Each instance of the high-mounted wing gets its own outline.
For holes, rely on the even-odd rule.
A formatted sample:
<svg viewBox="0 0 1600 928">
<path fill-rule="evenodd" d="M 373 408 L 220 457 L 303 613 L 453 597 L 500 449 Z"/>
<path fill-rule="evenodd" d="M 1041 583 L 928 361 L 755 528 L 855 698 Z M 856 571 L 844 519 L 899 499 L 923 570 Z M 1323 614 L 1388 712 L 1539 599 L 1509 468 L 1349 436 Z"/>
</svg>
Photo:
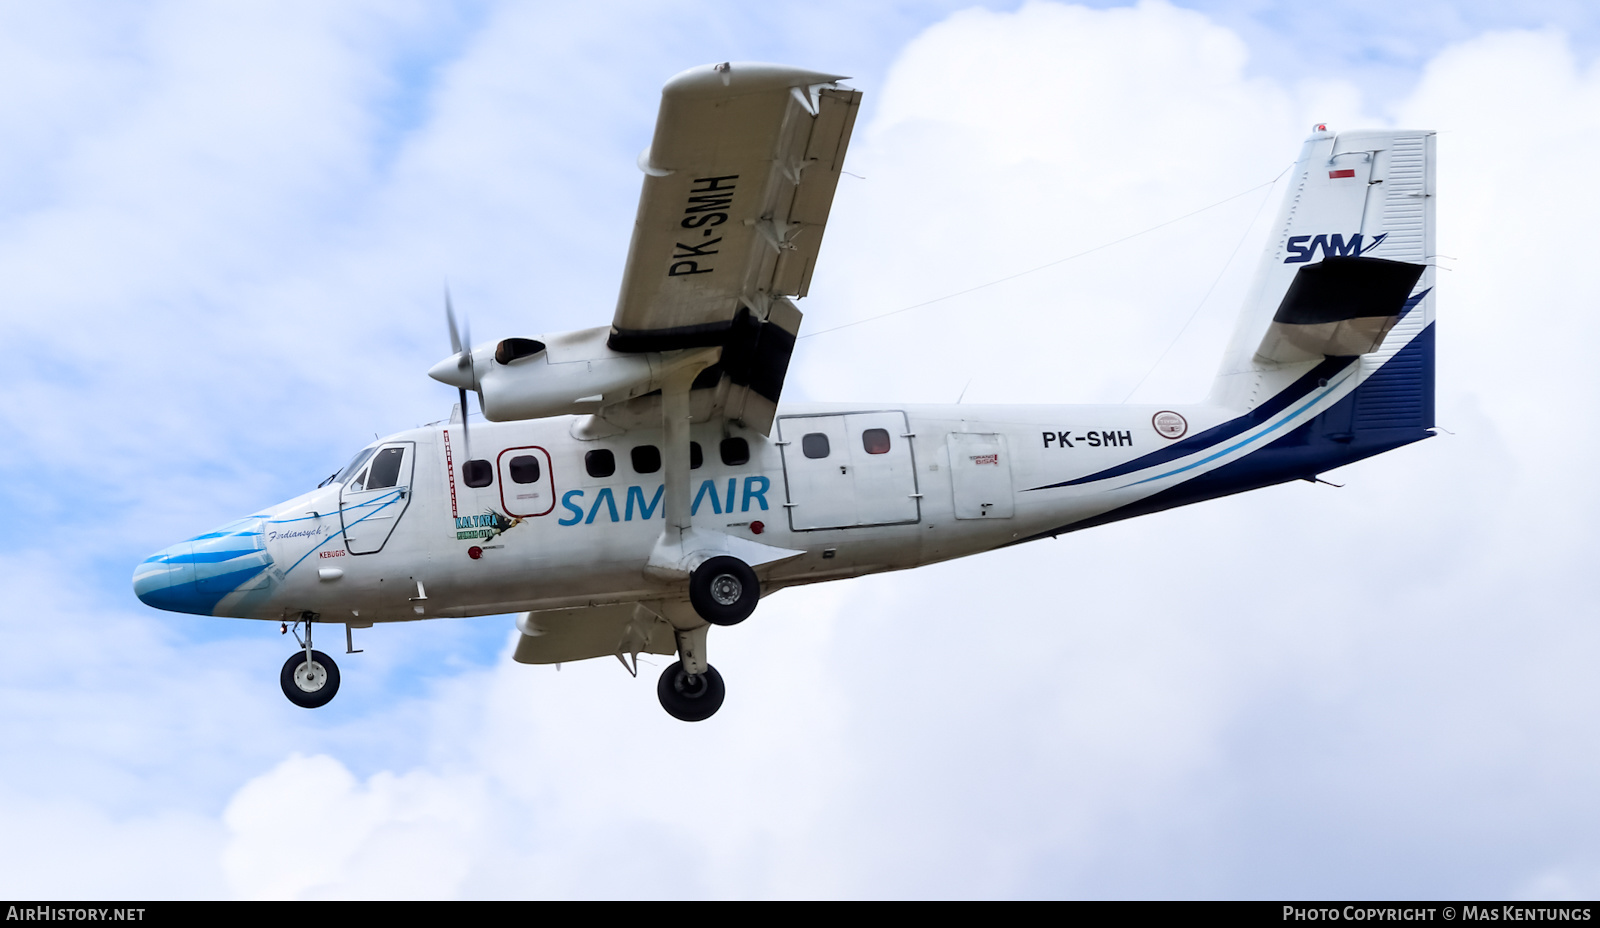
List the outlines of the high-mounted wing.
<svg viewBox="0 0 1600 928">
<path fill-rule="evenodd" d="M 719 412 L 764 432 L 769 430 L 800 321 L 800 313 L 787 298 L 806 295 L 859 103 L 860 92 L 840 86 L 838 76 L 767 64 L 725 63 L 683 71 L 666 84 L 652 144 L 639 160 L 646 177 L 608 346 L 622 353 L 722 346 L 722 359 L 695 386 L 719 389 Z"/>
</svg>

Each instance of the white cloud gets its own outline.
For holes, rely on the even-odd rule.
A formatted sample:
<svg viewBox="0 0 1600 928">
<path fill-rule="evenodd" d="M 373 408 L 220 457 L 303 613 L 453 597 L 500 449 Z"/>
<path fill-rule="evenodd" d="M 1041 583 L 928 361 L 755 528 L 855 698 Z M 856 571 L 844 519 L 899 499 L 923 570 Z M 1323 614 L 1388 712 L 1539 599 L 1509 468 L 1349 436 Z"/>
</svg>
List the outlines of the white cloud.
<svg viewBox="0 0 1600 928">
<path fill-rule="evenodd" d="M 1124 238 L 1271 181 L 1291 161 L 1314 116 L 1282 86 L 1246 75 L 1247 52 L 1237 37 L 1198 14 L 1155 2 L 1107 12 L 1033 2 L 1013 14 L 969 9 L 926 31 L 906 48 L 889 75 L 877 120 L 859 131 L 849 168 L 868 180 L 842 183 L 810 319 L 815 331 L 971 288 Z M 1268 194 L 1263 189 L 1206 214 L 1044 271 L 845 333 L 803 339 L 800 387 L 821 398 L 873 397 L 912 402 L 952 402 L 971 376 L 969 401 L 1121 402 L 1152 367 L 1192 314 L 1198 319 L 1139 396 L 1203 395 L 1233 318 L 1231 307 L 1254 266 L 1254 238 L 1227 264 Z M 1199 314 L 1195 311 L 1226 264 L 1230 272 Z M 1350 93 L 1336 81 L 1315 91 Z"/>
<path fill-rule="evenodd" d="M 222 860 L 232 890 L 247 898 L 318 898 L 329 892 L 341 898 L 436 898 L 454 893 L 474 861 L 464 844 L 484 828 L 490 814 L 479 778 L 414 771 L 398 776 L 382 771 L 360 784 L 341 763 L 329 757 L 295 755 L 241 787 L 222 817 L 233 838 Z"/>
<path fill-rule="evenodd" d="M 223 847 L 224 831 L 214 817 L 164 808 L 145 815 L 109 816 L 92 793 L 80 799 L 42 799 L 37 796 L 0 792 L 0 821 L 12 840 L 0 855 L 0 889 L 11 899 L 93 900 L 98 899 L 185 899 L 222 897 L 226 891 L 217 862 Z"/>
</svg>

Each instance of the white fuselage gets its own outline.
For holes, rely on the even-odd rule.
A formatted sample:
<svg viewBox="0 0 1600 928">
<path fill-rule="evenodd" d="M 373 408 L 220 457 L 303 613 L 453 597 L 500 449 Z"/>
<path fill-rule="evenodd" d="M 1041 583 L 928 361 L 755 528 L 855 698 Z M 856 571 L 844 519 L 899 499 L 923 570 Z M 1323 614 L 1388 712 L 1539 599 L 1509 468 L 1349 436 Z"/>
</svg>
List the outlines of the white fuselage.
<svg viewBox="0 0 1600 928">
<path fill-rule="evenodd" d="M 559 418 L 472 426 L 472 456 L 493 466 L 488 486 L 465 486 L 461 425 L 417 428 L 382 439 L 375 448 L 404 448 L 405 471 L 393 487 L 353 492 L 350 477 L 260 513 L 270 581 L 222 597 L 213 613 L 276 620 L 313 612 L 327 620 L 355 624 L 560 608 L 682 596 L 681 592 L 647 577 L 643 569 L 663 527 L 662 471 L 636 472 L 634 448 L 660 448 L 660 433 L 637 430 L 612 438 L 573 438 L 579 419 Z M 1221 407 L 1035 406 L 853 406 L 786 408 L 771 438 L 716 423 L 691 428 L 703 462 L 690 475 L 694 527 L 801 553 L 763 569 L 763 590 L 922 565 L 982 551 L 1039 535 L 1148 496 L 1163 484 L 1108 489 L 1106 483 L 1035 490 L 1107 469 L 1173 443 L 1152 424 L 1158 411 L 1180 413 L 1190 436 L 1230 417 Z M 724 438 L 744 439 L 748 462 L 723 463 Z M 614 473 L 591 477 L 594 453 L 610 452 Z"/>
</svg>

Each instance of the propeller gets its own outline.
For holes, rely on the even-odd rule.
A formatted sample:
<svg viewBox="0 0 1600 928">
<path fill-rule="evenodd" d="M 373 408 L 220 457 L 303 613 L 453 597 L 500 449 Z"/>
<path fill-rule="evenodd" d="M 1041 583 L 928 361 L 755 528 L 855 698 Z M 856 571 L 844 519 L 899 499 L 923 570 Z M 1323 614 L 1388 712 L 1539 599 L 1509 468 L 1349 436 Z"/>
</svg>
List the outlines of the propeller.
<svg viewBox="0 0 1600 928">
<path fill-rule="evenodd" d="M 468 424 L 469 413 L 467 399 L 468 388 L 476 383 L 469 326 L 463 326 L 459 333 L 450 293 L 446 288 L 446 313 L 451 343 L 454 354 L 433 367 L 429 373 L 432 378 L 458 387 L 459 403 L 462 419 L 462 430 L 467 460 L 471 460 L 470 435 Z"/>
</svg>

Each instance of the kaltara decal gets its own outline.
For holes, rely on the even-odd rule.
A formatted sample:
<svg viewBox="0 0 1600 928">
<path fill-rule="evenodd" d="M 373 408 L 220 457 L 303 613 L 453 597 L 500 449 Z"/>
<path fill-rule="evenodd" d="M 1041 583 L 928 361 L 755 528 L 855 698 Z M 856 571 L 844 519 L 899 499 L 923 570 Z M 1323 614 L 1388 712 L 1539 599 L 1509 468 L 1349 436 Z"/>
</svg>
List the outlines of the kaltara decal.
<svg viewBox="0 0 1600 928">
<path fill-rule="evenodd" d="M 492 510 L 485 510 L 484 514 L 454 518 L 456 537 L 459 540 L 491 539 L 522 523 L 523 519 L 510 517 Z"/>
</svg>

